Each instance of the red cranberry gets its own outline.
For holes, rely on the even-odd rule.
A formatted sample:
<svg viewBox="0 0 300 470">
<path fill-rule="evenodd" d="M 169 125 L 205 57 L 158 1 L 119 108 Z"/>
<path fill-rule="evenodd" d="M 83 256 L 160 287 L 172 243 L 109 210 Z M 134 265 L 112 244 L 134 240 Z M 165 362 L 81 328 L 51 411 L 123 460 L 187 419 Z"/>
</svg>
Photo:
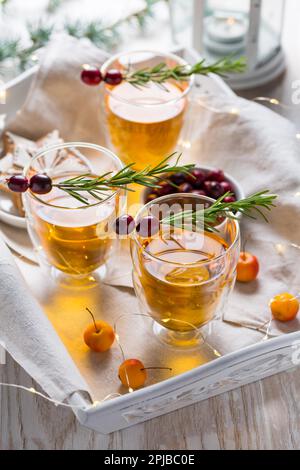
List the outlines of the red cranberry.
<svg viewBox="0 0 300 470">
<path fill-rule="evenodd" d="M 136 228 L 137 233 L 142 237 L 146 238 L 154 235 L 158 233 L 159 232 L 160 224 L 159 220 L 155 217 L 151 215 L 142 218 L 138 224 Z"/>
<path fill-rule="evenodd" d="M 104 77 L 104 80 L 107 84 L 115 86 L 121 83 L 123 79 L 122 73 L 119 70 L 115 69 L 111 69 L 107 71 Z"/>
<path fill-rule="evenodd" d="M 222 186 L 218 182 L 214 181 L 205 181 L 204 184 L 204 189 L 211 198 L 217 199 L 221 197 L 224 194 Z"/>
<path fill-rule="evenodd" d="M 190 173 L 190 175 L 188 175 L 188 182 L 194 186 L 192 187 L 199 189 L 205 180 L 206 177 L 204 172 L 200 169 L 198 168 L 194 168 Z"/>
<path fill-rule="evenodd" d="M 233 196 L 228 196 L 224 198 L 223 202 L 227 203 L 231 203 L 236 202 L 236 198 Z"/>
<path fill-rule="evenodd" d="M 222 182 L 225 180 L 225 176 L 223 171 L 219 169 L 220 170 L 213 170 L 208 173 L 206 177 L 206 180 L 211 181 Z"/>
<path fill-rule="evenodd" d="M 193 194 L 200 196 L 207 196 L 207 193 L 203 190 L 197 190 L 194 189 L 190 192 Z"/>
<path fill-rule="evenodd" d="M 178 192 L 181 193 L 188 193 L 193 192 L 193 188 L 191 184 L 186 182 L 186 183 L 181 184 L 178 188 Z"/>
<path fill-rule="evenodd" d="M 122 235 L 127 235 L 131 233 L 134 229 L 135 227 L 135 223 L 133 217 L 130 215 L 126 214 L 117 218 L 114 224 L 114 229 L 117 234 Z"/>
<path fill-rule="evenodd" d="M 157 194 L 151 193 L 146 197 L 146 203 L 152 202 L 154 200 L 158 197 Z"/>
<path fill-rule="evenodd" d="M 183 173 L 178 172 L 171 175 L 169 179 L 170 179 L 171 182 L 178 186 L 186 181 L 187 177 L 187 175 Z"/>
<path fill-rule="evenodd" d="M 160 197 L 163 196 L 174 193 L 176 191 L 174 187 L 168 182 L 167 181 L 163 181 L 159 183 L 158 184 L 159 188 L 154 188 L 155 193 Z"/>
<path fill-rule="evenodd" d="M 52 188 L 52 181 L 50 177 L 44 174 L 35 174 L 30 180 L 30 185 L 29 183 L 30 190 L 34 193 L 42 195 L 42 194 L 46 194 L 50 192 Z"/>
<path fill-rule="evenodd" d="M 11 191 L 21 193 L 26 192 L 29 186 L 29 184 L 28 180 L 25 176 L 21 175 L 15 175 L 10 177 L 7 181 L 8 187 Z"/>
<path fill-rule="evenodd" d="M 95 86 L 99 84 L 102 80 L 102 75 L 100 71 L 97 67 L 93 66 L 87 66 L 89 67 L 83 69 L 81 73 L 81 80 L 86 84 L 91 86 Z"/>
<path fill-rule="evenodd" d="M 227 193 L 228 192 L 232 192 L 232 188 L 231 184 L 227 181 L 223 181 L 219 184 L 222 186 L 224 192 L 223 194 Z"/>
<path fill-rule="evenodd" d="M 225 218 L 224 216 L 219 215 L 218 217 L 217 215 L 216 221 L 219 225 L 220 224 L 224 222 Z"/>
</svg>

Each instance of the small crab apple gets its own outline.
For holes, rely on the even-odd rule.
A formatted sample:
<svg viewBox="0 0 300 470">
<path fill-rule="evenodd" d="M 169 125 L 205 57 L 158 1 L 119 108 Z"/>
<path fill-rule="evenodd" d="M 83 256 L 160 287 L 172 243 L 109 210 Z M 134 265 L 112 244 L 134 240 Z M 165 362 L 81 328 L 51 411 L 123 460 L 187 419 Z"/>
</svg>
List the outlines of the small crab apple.
<svg viewBox="0 0 300 470">
<path fill-rule="evenodd" d="M 299 311 L 299 302 L 297 298 L 293 295 L 288 293 L 284 293 L 277 295 L 270 301 L 269 305 L 274 319 L 278 320 L 282 322 L 287 322 L 295 319 Z"/>
<path fill-rule="evenodd" d="M 118 375 L 121 382 L 124 386 L 130 388 L 134 390 L 143 386 L 147 378 L 147 373 L 143 364 L 140 360 L 136 359 L 126 359 L 120 366 Z"/>
<path fill-rule="evenodd" d="M 258 260 L 255 256 L 248 252 L 241 252 L 239 258 L 237 266 L 237 280 L 240 282 L 247 283 L 253 281 L 257 278 L 259 271 L 259 264 Z"/>
<path fill-rule="evenodd" d="M 92 350 L 96 352 L 104 352 L 110 349 L 115 339 L 115 334 L 112 326 L 105 322 L 100 320 L 95 320 L 94 316 L 90 310 L 87 307 L 86 309 L 90 314 L 92 316 L 93 322 L 88 326 L 84 332 L 84 340 L 87 346 Z"/>
</svg>

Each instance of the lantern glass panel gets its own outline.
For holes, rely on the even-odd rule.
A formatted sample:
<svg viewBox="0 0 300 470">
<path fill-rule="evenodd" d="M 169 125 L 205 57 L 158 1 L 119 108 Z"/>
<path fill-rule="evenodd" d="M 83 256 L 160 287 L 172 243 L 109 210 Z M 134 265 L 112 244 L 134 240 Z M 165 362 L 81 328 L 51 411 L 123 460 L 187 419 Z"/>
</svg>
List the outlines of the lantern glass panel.
<svg viewBox="0 0 300 470">
<path fill-rule="evenodd" d="M 284 11 L 284 0 L 277 0 L 275 3 L 274 0 L 263 0 L 261 5 L 260 26 L 258 45 L 258 56 L 257 61 L 259 66 L 260 65 L 271 59 L 276 54 L 280 48 L 283 17 Z"/>
<path fill-rule="evenodd" d="M 193 47 L 193 27 L 192 29 L 193 22 L 194 0 L 170 0 L 170 10 L 172 27 L 172 31 L 173 37 L 176 43 L 187 47 Z M 200 17 L 196 22 L 200 22 L 199 27 L 202 28 L 201 19 Z"/>
</svg>

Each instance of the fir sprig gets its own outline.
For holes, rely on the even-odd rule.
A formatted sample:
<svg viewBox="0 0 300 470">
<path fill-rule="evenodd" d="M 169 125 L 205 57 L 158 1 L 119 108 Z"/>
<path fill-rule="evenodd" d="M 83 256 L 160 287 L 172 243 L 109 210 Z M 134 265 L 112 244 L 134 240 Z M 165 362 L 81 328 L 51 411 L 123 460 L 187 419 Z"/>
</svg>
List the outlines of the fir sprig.
<svg viewBox="0 0 300 470">
<path fill-rule="evenodd" d="M 100 20 L 86 21 L 79 21 L 67 22 L 61 27 L 56 28 L 57 32 L 63 30 L 67 32 L 71 35 L 78 38 L 88 38 L 96 45 L 110 50 L 116 46 L 121 36 L 123 26 L 136 24 L 143 29 L 147 23 L 148 19 L 153 16 L 153 8 L 155 4 L 163 0 L 146 0 L 145 8 L 137 12 L 131 14 L 110 25 L 103 25 Z M 19 61 L 21 70 L 25 69 L 31 62 L 31 58 L 40 48 L 45 46 L 49 42 L 54 28 L 45 22 L 39 21 L 38 25 L 33 26 L 27 25 L 31 43 L 28 47 L 23 48 L 21 38 L 12 39 L 8 38 L 0 39 L 0 63 L 8 58 L 16 59 Z M 51 14 L 55 13 L 63 2 L 60 0 L 50 0 L 45 10 Z M 8 0 L 0 0 L 1 5 L 8 3 Z"/>
<path fill-rule="evenodd" d="M 224 77 L 229 73 L 240 73 L 244 71 L 247 63 L 243 57 L 236 60 L 234 60 L 230 57 L 225 57 L 211 64 L 208 64 L 206 59 L 203 59 L 192 66 L 186 65 L 179 65 L 169 68 L 166 63 L 163 62 L 158 64 L 153 67 L 145 68 L 138 70 L 132 71 L 128 69 L 124 76 L 125 80 L 135 86 L 140 87 L 145 86 L 150 82 L 160 85 L 171 79 L 178 81 L 186 81 L 191 75 L 208 75 L 210 72 L 218 75 Z"/>
<path fill-rule="evenodd" d="M 266 216 L 262 210 L 270 211 L 274 206 L 275 208 L 274 202 L 278 196 L 269 192 L 269 190 L 263 190 L 243 199 L 233 202 L 224 202 L 224 199 L 231 194 L 230 193 L 226 193 L 210 206 L 210 207 L 195 211 L 191 210 L 179 212 L 166 217 L 162 221 L 162 223 L 168 225 L 181 228 L 188 225 L 188 226 L 201 227 L 208 231 L 216 231 L 213 227 L 219 224 L 220 217 L 233 219 L 237 219 L 237 214 L 240 213 L 249 218 L 256 219 L 255 214 L 261 216 L 266 222 L 268 221 Z"/>
<path fill-rule="evenodd" d="M 0 62 L 1 62 L 9 58 L 13 58 L 14 57 L 18 54 L 19 46 L 19 39 L 4 39 L 0 40 Z"/>
<path fill-rule="evenodd" d="M 89 200 L 83 193 L 87 193 L 94 198 L 98 200 L 103 200 L 103 192 L 110 190 L 114 190 L 122 188 L 128 191 L 134 191 L 127 185 L 136 184 L 146 187 L 153 188 L 157 187 L 161 176 L 167 173 L 181 172 L 187 174 L 194 168 L 194 164 L 179 165 L 179 161 L 181 154 L 178 155 L 174 164 L 168 164 L 171 158 L 175 157 L 176 153 L 174 153 L 164 159 L 154 167 L 148 166 L 140 171 L 133 168 L 136 163 L 132 163 L 124 167 L 115 174 L 109 172 L 96 177 L 92 179 L 89 174 L 80 175 L 70 179 L 54 184 L 54 186 L 64 191 L 84 204 L 90 204 Z"/>
</svg>

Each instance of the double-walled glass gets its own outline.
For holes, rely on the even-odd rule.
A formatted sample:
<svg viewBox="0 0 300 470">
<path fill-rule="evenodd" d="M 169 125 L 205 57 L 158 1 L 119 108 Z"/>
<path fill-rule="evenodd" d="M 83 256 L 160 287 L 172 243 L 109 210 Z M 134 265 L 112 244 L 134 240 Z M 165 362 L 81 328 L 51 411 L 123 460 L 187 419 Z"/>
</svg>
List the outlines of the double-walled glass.
<svg viewBox="0 0 300 470">
<path fill-rule="evenodd" d="M 188 106 L 188 95 L 193 83 L 193 76 L 185 81 L 178 81 L 171 78 L 160 85 L 150 82 L 145 86 L 134 86 L 126 81 L 116 86 L 105 85 L 105 110 L 108 138 L 111 146 L 126 164 L 135 162 L 137 168 L 141 169 L 150 164 L 155 164 L 173 152 L 176 148 L 183 125 L 185 116 Z M 118 69 L 124 74 L 165 63 L 168 67 L 174 67 L 178 65 L 187 65 L 185 61 L 176 55 L 152 51 L 137 51 L 139 52 L 121 53 L 111 58 L 104 64 L 101 70 L 104 76 L 108 69 Z"/>
<path fill-rule="evenodd" d="M 110 254 L 114 240 L 113 223 L 117 215 L 121 211 L 120 204 L 124 204 L 123 195 L 120 190 L 104 191 L 100 194 L 101 202 L 86 192 L 77 193 L 87 198 L 89 204 L 84 204 L 68 193 L 54 186 L 49 194 L 38 195 L 28 191 L 24 196 L 24 202 L 27 220 L 28 230 L 42 267 L 50 268 L 52 273 L 62 279 L 87 279 L 95 270 L 104 275 L 105 269 L 105 264 Z M 46 149 L 37 154 L 31 161 L 25 172 L 28 179 L 36 174 L 45 173 L 51 178 L 54 184 L 85 174 L 92 178 L 100 174 L 119 171 L 122 167 L 121 161 L 110 151 L 97 145 L 82 143 L 63 143 Z"/>
<path fill-rule="evenodd" d="M 148 313 L 154 320 L 154 331 L 162 340 L 170 345 L 188 347 L 198 345 L 201 339 L 200 329 L 214 318 L 224 307 L 229 294 L 234 286 L 240 247 L 240 239 L 238 221 L 225 218 L 213 233 L 191 227 L 187 225 L 183 227 L 171 227 L 165 224 L 161 224 L 160 232 L 152 237 L 141 237 L 135 232 L 132 237 L 131 244 L 131 249 L 133 264 L 133 280 L 136 294 L 140 302 L 142 313 Z M 154 215 L 161 220 L 170 213 L 179 213 L 183 210 L 201 210 L 204 206 L 213 202 L 210 198 L 195 195 L 183 194 L 175 194 L 170 196 L 161 197 L 143 207 L 137 215 L 137 221 L 150 214 Z"/>
</svg>

